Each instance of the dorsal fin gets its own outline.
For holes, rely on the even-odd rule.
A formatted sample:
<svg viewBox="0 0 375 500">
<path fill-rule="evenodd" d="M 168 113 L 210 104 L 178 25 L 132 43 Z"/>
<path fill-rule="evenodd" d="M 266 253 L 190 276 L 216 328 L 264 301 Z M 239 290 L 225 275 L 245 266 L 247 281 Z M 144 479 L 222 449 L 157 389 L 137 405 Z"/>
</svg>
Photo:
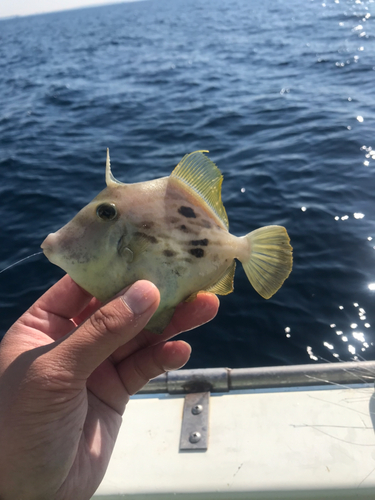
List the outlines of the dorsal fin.
<svg viewBox="0 0 375 500">
<path fill-rule="evenodd" d="M 125 184 L 121 182 L 116 179 L 115 178 L 112 173 L 111 170 L 110 163 L 109 148 L 107 148 L 106 167 L 106 173 L 105 175 L 107 188 L 108 187 L 115 185 L 123 185 Z"/>
<path fill-rule="evenodd" d="M 214 163 L 206 156 L 202 153 L 207 151 L 197 151 L 186 155 L 185 155 L 173 171 L 170 177 L 177 179 L 182 182 L 203 199 L 210 208 L 216 215 L 227 229 L 229 228 L 228 219 L 226 212 L 221 199 L 221 188 L 223 177 L 220 171 Z"/>
<path fill-rule="evenodd" d="M 234 288 L 233 286 L 236 263 L 234 259 L 230 266 L 224 273 L 216 283 L 205 289 L 205 291 L 220 295 L 226 295 L 233 292 Z"/>
</svg>

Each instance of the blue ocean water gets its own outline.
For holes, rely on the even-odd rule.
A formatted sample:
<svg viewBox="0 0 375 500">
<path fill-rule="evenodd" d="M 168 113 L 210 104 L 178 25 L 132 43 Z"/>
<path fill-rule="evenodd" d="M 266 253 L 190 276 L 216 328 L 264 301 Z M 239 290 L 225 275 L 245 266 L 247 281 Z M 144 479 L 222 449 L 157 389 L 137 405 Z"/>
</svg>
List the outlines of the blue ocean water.
<svg viewBox="0 0 375 500">
<path fill-rule="evenodd" d="M 1 228 L 0 269 L 38 250 L 45 236 L 61 227 L 104 187 L 105 152 L 110 147 L 114 176 L 127 183 L 168 175 L 185 153 L 205 148 L 224 174 L 223 197 L 232 233 L 240 236 L 262 225 L 279 224 L 286 226 L 294 249 L 294 270 L 280 291 L 269 302 L 259 297 L 248 282 L 240 264 L 237 268 L 234 293 L 221 299 L 220 313 L 212 323 L 182 336 L 194 346 L 189 368 L 220 366 L 242 367 L 316 362 L 322 358 L 331 361 L 373 357 L 375 328 L 375 83 L 375 5 L 373 0 L 286 1 L 282 0 L 149 0 L 0 21 L 0 212 Z M 0 332 L 4 332 L 63 272 L 40 255 L 0 274 Z"/>
</svg>

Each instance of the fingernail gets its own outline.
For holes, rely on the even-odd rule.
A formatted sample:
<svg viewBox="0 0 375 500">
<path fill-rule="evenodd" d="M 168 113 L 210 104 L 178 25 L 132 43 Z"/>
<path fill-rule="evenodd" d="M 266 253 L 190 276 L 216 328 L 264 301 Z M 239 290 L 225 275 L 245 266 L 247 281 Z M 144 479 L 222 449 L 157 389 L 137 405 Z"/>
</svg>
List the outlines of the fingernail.
<svg viewBox="0 0 375 500">
<path fill-rule="evenodd" d="M 155 287 L 151 282 L 138 282 L 131 286 L 125 293 L 122 298 L 122 299 L 131 311 L 136 315 L 140 315 L 147 311 L 152 305 L 156 302 L 157 298 L 155 295 Z"/>
</svg>

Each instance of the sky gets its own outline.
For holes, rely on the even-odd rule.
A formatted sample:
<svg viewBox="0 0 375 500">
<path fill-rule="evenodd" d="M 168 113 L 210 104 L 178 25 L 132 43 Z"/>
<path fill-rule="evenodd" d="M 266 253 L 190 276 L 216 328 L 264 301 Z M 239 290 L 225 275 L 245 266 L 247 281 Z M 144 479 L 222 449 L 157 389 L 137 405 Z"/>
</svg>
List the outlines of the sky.
<svg viewBox="0 0 375 500">
<path fill-rule="evenodd" d="M 99 5 L 119 3 L 126 1 L 133 1 L 131 0 L 52 0 L 0 0 L 0 18 L 15 16 L 21 16 L 42 13 L 65 10 L 82 7 L 86 7 L 95 5 Z"/>
</svg>

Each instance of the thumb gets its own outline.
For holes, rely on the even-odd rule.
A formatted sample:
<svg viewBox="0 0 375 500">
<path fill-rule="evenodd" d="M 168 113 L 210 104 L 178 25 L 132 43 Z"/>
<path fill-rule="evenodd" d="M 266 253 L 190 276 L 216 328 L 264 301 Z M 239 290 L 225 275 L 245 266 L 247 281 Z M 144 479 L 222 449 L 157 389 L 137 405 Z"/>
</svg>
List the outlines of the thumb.
<svg viewBox="0 0 375 500">
<path fill-rule="evenodd" d="M 76 377 L 86 380 L 96 368 L 118 348 L 128 342 L 144 328 L 159 305 L 160 297 L 158 289 L 150 282 L 142 280 L 135 283 L 121 295 L 99 309 L 81 325 L 63 339 L 58 344 L 50 353 L 57 361 L 59 366 L 63 366 L 65 370 L 71 372 Z"/>
</svg>

